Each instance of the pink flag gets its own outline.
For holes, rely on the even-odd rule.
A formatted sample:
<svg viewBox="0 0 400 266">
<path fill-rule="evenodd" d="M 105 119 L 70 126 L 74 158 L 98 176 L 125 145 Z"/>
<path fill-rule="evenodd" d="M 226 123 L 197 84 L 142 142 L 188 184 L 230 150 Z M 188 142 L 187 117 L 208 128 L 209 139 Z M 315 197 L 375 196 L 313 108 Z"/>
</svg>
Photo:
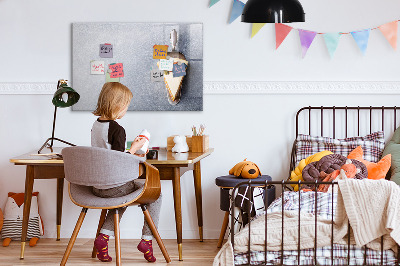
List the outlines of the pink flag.
<svg viewBox="0 0 400 266">
<path fill-rule="evenodd" d="M 302 57 L 304 58 L 307 52 L 315 37 L 317 33 L 317 32 L 310 31 L 299 29 L 300 43 L 301 41 L 302 51 Z"/>
<path fill-rule="evenodd" d="M 394 22 L 387 23 L 378 27 L 383 34 L 386 38 L 395 51 L 397 47 L 397 37 L 398 25 L 398 21 L 392 21 Z"/>
<path fill-rule="evenodd" d="M 292 29 L 293 28 L 284 24 L 279 23 L 275 23 L 276 39 L 276 49 L 278 49 L 278 48 L 290 32 Z"/>
</svg>

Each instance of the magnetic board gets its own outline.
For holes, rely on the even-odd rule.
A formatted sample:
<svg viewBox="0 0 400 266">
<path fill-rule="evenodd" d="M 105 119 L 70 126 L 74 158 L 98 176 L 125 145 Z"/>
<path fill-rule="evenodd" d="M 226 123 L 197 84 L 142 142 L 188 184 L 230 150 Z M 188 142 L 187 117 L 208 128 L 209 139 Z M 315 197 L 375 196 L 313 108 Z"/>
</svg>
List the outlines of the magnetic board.
<svg viewBox="0 0 400 266">
<path fill-rule="evenodd" d="M 120 82 L 128 87 L 133 92 L 133 99 L 128 110 L 133 111 L 203 111 L 203 25 L 199 23 L 72 23 L 73 42 L 72 61 L 72 86 L 81 96 L 79 102 L 72 107 L 73 110 L 84 111 L 93 111 L 96 107 L 98 96 L 106 79 L 109 64 L 118 63 L 123 63 L 123 77 L 120 77 Z M 168 99 L 168 92 L 164 80 L 156 82 L 150 77 L 152 70 L 157 69 L 159 60 L 153 59 L 153 45 L 168 45 L 168 52 L 172 52 L 172 46 L 170 40 L 170 33 L 174 28 L 178 35 L 176 50 L 185 56 L 188 64 L 180 89 L 180 101 L 173 106 Z M 105 49 L 105 44 L 112 45 L 112 57 L 101 55 L 100 48 Z M 99 61 L 104 63 L 105 74 L 99 73 Z M 97 61 L 96 69 L 93 69 L 92 61 Z"/>
</svg>

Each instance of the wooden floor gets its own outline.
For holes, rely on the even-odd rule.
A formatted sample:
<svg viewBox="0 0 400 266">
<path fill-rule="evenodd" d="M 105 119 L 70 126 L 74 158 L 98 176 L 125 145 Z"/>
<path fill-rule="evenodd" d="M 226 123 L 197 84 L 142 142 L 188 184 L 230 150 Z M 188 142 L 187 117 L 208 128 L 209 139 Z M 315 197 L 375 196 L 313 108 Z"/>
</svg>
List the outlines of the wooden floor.
<svg viewBox="0 0 400 266">
<path fill-rule="evenodd" d="M 171 266 L 176 265 L 212 265 L 213 259 L 219 250 L 216 248 L 217 244 L 217 240 L 204 240 L 204 242 L 199 242 L 199 240 L 183 240 L 183 261 L 178 261 L 178 252 L 176 240 L 163 240 L 172 261 L 169 265 L 166 263 L 156 242 L 154 240 L 153 247 L 157 260 L 155 264 L 150 264 L 143 258 L 143 254 L 136 249 L 136 247 L 140 240 L 121 240 L 122 254 L 122 265 L 167 265 Z M 0 265 L 59 265 L 68 243 L 69 239 L 63 239 L 59 242 L 54 239 L 40 239 L 36 247 L 32 247 L 26 246 L 25 257 L 24 261 L 19 259 L 20 249 L 20 242 L 12 241 L 9 247 L 4 247 L 0 246 Z M 110 242 L 109 253 L 113 258 L 113 263 L 108 263 L 100 262 L 99 260 L 91 258 L 91 253 L 93 245 L 93 240 L 89 239 L 77 239 L 70 255 L 67 265 L 115 265 L 114 259 L 114 244 L 112 238 Z"/>
</svg>

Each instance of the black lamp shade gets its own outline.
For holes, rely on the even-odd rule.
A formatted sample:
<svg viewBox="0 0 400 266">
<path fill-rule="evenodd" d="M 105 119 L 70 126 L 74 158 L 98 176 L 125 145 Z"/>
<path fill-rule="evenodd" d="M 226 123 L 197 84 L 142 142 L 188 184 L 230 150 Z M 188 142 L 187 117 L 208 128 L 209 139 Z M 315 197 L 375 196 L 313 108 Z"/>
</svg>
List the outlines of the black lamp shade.
<svg viewBox="0 0 400 266">
<path fill-rule="evenodd" d="M 79 101 L 80 95 L 73 89 L 65 84 L 61 84 L 58 89 L 54 94 L 53 97 L 52 102 L 54 106 L 63 108 L 64 107 L 69 107 L 73 105 Z M 68 97 L 63 96 L 65 93 Z"/>
<path fill-rule="evenodd" d="M 245 5 L 242 14 L 242 22 L 253 23 L 280 23 L 301 22 L 305 22 L 305 16 L 303 8 L 301 4 L 298 0 L 249 0 Z"/>
</svg>

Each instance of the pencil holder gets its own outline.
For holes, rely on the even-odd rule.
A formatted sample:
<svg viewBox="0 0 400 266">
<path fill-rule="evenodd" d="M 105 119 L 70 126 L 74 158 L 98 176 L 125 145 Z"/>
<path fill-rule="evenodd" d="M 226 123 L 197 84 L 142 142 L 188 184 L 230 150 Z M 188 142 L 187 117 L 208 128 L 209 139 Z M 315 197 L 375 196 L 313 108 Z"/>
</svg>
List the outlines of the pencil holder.
<svg viewBox="0 0 400 266">
<path fill-rule="evenodd" d="M 204 152 L 208 150 L 209 148 L 209 136 L 207 135 L 203 135 L 201 136 L 194 136 L 190 137 L 192 138 L 191 144 L 192 148 L 191 152 Z"/>
</svg>

